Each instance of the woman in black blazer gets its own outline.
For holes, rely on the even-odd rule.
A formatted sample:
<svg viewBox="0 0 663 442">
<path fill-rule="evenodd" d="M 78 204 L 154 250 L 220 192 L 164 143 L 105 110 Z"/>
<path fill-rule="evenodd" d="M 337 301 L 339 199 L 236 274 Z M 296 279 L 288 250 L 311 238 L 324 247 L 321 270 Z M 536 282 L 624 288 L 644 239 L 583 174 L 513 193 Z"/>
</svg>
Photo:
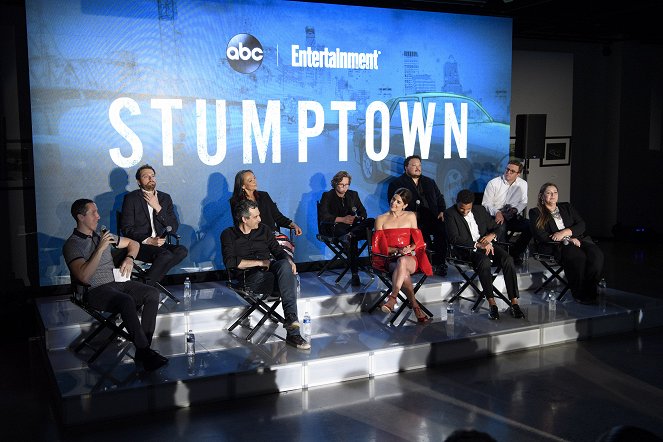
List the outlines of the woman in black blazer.
<svg viewBox="0 0 663 442">
<path fill-rule="evenodd" d="M 235 207 L 239 201 L 246 199 L 254 201 L 258 204 L 262 223 L 266 224 L 274 231 L 278 232 L 280 227 L 294 229 L 296 236 L 302 235 L 302 229 L 293 221 L 281 213 L 276 204 L 267 192 L 257 190 L 257 181 L 254 173 L 250 170 L 242 170 L 237 173 L 235 177 L 233 193 L 229 201 L 234 223 L 238 226 L 239 220 L 236 218 Z"/>
<path fill-rule="evenodd" d="M 537 207 L 530 210 L 529 215 L 533 236 L 540 252 L 555 255 L 562 265 L 574 298 L 581 303 L 594 304 L 597 299 L 597 286 L 602 274 L 604 259 L 603 251 L 586 235 L 585 221 L 570 203 L 558 203 L 558 187 L 553 183 L 545 183 L 540 189 L 537 200 Z"/>
</svg>

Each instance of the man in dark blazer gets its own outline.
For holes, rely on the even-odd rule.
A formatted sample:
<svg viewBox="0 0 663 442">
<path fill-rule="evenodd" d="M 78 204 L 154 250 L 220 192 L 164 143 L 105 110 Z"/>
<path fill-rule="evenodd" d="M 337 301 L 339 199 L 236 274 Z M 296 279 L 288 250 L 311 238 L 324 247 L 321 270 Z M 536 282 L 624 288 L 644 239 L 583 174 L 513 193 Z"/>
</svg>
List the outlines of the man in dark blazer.
<svg viewBox="0 0 663 442">
<path fill-rule="evenodd" d="M 352 276 L 350 285 L 357 286 L 362 285 L 358 275 L 358 241 L 367 239 L 367 229 L 372 229 L 374 225 L 374 218 L 369 218 L 357 192 L 349 189 L 352 177 L 347 171 L 338 171 L 331 180 L 331 189 L 323 194 L 320 201 L 318 215 L 318 228 L 320 233 L 324 235 L 339 238 L 344 247 L 348 252 Z"/>
<path fill-rule="evenodd" d="M 169 270 L 183 260 L 189 254 L 185 246 L 169 244 L 166 239 L 168 233 L 175 234 L 180 225 L 175 214 L 171 197 L 167 193 L 156 190 L 155 169 L 151 166 L 146 164 L 138 168 L 135 177 L 140 188 L 125 195 L 123 202 L 120 220 L 120 230 L 122 235 L 140 243 L 140 249 L 136 260 L 152 263 L 147 273 L 148 283 L 153 285 L 162 280 Z"/>
<path fill-rule="evenodd" d="M 389 202 L 398 188 L 406 188 L 413 194 L 413 200 L 406 209 L 417 213 L 418 226 L 422 232 L 426 241 L 429 245 L 430 250 L 434 251 L 433 262 L 437 267 L 436 273 L 441 276 L 446 276 L 447 272 L 446 259 L 447 250 L 444 228 L 444 213 L 446 206 L 444 197 L 434 180 L 422 175 L 422 163 L 420 155 L 412 155 L 404 159 L 404 173 L 389 183 L 387 198 Z M 432 246 L 430 243 L 432 238 Z"/>
<path fill-rule="evenodd" d="M 474 193 L 465 188 L 458 193 L 455 205 L 445 211 L 445 226 L 449 244 L 468 248 L 460 253 L 465 253 L 465 259 L 469 259 L 478 275 L 481 283 L 483 294 L 489 302 L 490 308 L 489 319 L 499 319 L 499 311 L 495 301 L 492 289 L 493 283 L 491 270 L 492 260 L 497 260 L 501 266 L 509 299 L 511 300 L 510 312 L 516 319 L 524 316 L 518 304 L 518 293 L 517 276 L 513 259 L 506 250 L 494 243 L 497 237 L 498 225 L 482 205 L 474 205 Z"/>
</svg>

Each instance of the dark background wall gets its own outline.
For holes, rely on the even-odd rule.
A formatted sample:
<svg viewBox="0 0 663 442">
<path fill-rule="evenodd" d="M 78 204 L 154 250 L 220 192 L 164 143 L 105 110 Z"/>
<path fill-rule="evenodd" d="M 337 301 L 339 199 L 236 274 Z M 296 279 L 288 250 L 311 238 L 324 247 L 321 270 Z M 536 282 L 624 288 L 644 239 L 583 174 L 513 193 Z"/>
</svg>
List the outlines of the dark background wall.
<svg viewBox="0 0 663 442">
<path fill-rule="evenodd" d="M 514 32 L 513 50 L 573 53 L 573 104 L 571 109 L 573 132 L 570 201 L 579 207 L 594 234 L 603 237 L 610 236 L 616 223 L 627 226 L 626 233 L 639 225 L 649 231 L 659 229 L 663 209 L 656 198 L 662 181 L 663 152 L 661 146 L 661 104 L 663 100 L 663 45 L 658 42 L 642 42 L 632 39 L 605 41 L 564 36 L 556 40 L 552 31 L 538 39 L 520 37 Z M 0 161 L 0 229 L 7 239 L 0 256 L 0 270 L 3 281 L 14 281 L 17 276 L 29 275 L 22 282 L 38 281 L 33 267 L 36 262 L 36 227 L 34 217 L 34 190 L 32 177 L 30 108 L 27 63 L 27 42 L 23 1 L 0 1 Z M 4 290 L 11 286 L 2 283 Z"/>
</svg>

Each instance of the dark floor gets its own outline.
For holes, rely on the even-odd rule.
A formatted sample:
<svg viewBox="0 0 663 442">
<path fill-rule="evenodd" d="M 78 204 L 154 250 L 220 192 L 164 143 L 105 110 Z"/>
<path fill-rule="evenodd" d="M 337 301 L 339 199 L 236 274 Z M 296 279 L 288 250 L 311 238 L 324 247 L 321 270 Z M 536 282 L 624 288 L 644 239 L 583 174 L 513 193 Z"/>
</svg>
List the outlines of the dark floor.
<svg viewBox="0 0 663 442">
<path fill-rule="evenodd" d="M 9 304 L 13 313 L 3 325 L 9 328 L 3 335 L 19 337 L 0 342 L 3 357 L 0 361 L 0 414 L 2 418 L 2 440 L 216 440 L 263 440 L 442 441 L 457 428 L 475 428 L 489 433 L 498 441 L 560 440 L 593 441 L 610 428 L 617 425 L 634 425 L 663 437 L 663 329 L 652 329 L 642 332 L 501 355 L 495 357 L 312 389 L 225 402 L 138 417 L 134 419 L 63 429 L 55 421 L 47 386 L 45 368 L 31 363 L 29 338 L 34 332 L 30 307 L 20 302 L 13 302 Z M 663 252 L 658 245 L 603 240 L 601 246 L 606 254 L 606 278 L 611 287 L 661 298 L 663 294 L 654 280 L 663 262 Z"/>
</svg>

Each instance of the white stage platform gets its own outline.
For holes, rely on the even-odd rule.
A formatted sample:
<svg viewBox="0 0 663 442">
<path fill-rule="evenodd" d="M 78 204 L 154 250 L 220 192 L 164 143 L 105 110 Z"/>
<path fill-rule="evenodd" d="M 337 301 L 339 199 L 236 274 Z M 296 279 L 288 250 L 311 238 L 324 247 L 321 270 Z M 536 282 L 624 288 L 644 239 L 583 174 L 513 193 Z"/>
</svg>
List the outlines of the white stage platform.
<svg viewBox="0 0 663 442">
<path fill-rule="evenodd" d="M 462 301 L 456 305 L 454 324 L 446 320 L 446 302 L 458 288 L 461 277 L 451 268 L 446 278 L 429 277 L 417 296 L 435 315 L 431 323 L 419 325 L 408 309 L 392 326 L 383 312 L 366 313 L 384 285 L 362 273 L 363 287 L 350 287 L 348 275 L 336 285 L 334 273 L 317 277 L 314 272 L 301 274 L 302 290 L 298 304 L 300 320 L 306 310 L 312 315 L 312 350 L 298 350 L 285 344 L 283 328 L 268 322 L 249 343 L 244 338 L 247 332 L 242 326 L 229 333 L 226 329 L 247 305 L 222 282 L 193 283 L 193 301 L 188 305 L 167 300 L 160 309 L 153 347 L 170 359 L 169 364 L 156 372 L 146 373 L 136 368 L 131 358 L 133 346 L 120 341 L 113 344 L 88 368 L 85 350 L 77 355 L 69 347 L 94 326 L 93 320 L 64 297 L 41 298 L 36 301 L 43 328 L 43 343 L 38 343 L 51 376 L 62 423 L 71 425 L 238 397 L 296 390 L 388 374 L 467 359 L 477 358 L 663 325 L 663 301 L 639 295 L 608 289 L 604 302 L 597 306 L 582 305 L 573 301 L 569 293 L 553 312 L 542 294 L 534 294 L 533 289 L 540 285 L 544 270 L 531 258 L 529 265 L 519 273 L 520 303 L 527 318 L 514 320 L 506 311 L 506 305 L 501 303 L 501 320 L 488 320 L 485 302 L 479 312 L 470 312 L 472 302 Z M 184 332 L 190 328 L 196 335 L 196 356 L 190 359 L 185 354 Z M 183 288 L 170 286 L 171 291 L 181 299 Z M 503 282 L 499 276 L 495 285 L 503 290 Z"/>
</svg>

